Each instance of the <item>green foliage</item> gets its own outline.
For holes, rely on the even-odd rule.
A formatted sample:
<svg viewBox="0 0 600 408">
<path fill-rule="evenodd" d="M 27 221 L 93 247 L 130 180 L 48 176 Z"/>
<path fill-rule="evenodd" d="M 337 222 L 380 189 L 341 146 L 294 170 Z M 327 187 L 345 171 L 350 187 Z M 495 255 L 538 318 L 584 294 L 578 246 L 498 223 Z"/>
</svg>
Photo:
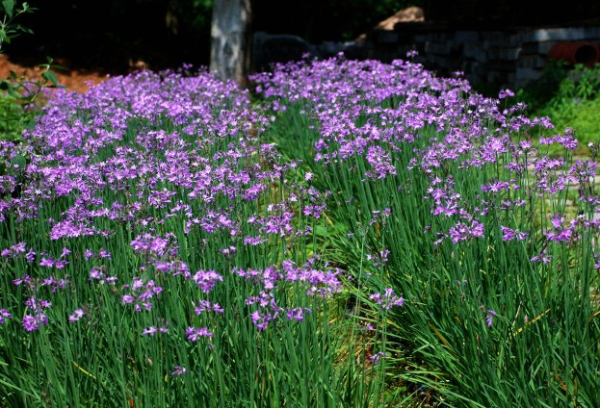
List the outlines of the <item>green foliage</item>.
<svg viewBox="0 0 600 408">
<path fill-rule="evenodd" d="M 527 104 L 530 111 L 534 112 L 540 109 L 550 102 L 556 96 L 561 84 L 567 77 L 569 73 L 569 68 L 568 63 L 561 61 L 549 61 L 544 70 L 540 79 L 529 84 L 525 87 L 517 91 L 516 98 L 518 102 L 523 102 Z"/>
<path fill-rule="evenodd" d="M 532 116 L 549 116 L 559 133 L 568 128 L 574 129 L 579 140 L 585 143 L 596 141 L 600 132 L 600 122 L 597 117 L 600 107 L 600 65 L 590 68 L 579 64 L 573 68 L 563 62 L 551 62 L 547 66 L 541 79 L 529 85 L 517 93 L 517 100 L 526 103 Z"/>
<path fill-rule="evenodd" d="M 10 44 L 12 38 L 14 38 L 22 33 L 32 33 L 31 30 L 18 24 L 14 23 L 14 20 L 21 15 L 33 12 L 35 9 L 30 8 L 26 1 L 19 5 L 15 0 L 3 0 L 0 4 L 0 11 L 4 16 L 0 20 L 0 55 L 2 52 L 2 47 L 4 43 Z"/>
<path fill-rule="evenodd" d="M 50 58 L 47 63 L 40 65 L 42 69 L 41 78 L 32 80 L 18 75 L 12 70 L 9 77 L 0 81 L 0 140 L 19 140 L 24 126 L 31 122 L 36 112 L 35 108 L 44 88 L 58 86 L 58 80 L 55 74 L 50 70 L 52 66 L 52 61 Z M 0 19 L 0 54 L 2 54 L 2 45 L 11 43 L 11 39 L 23 33 L 34 33 L 29 29 L 14 22 L 17 17 L 33 12 L 36 9 L 29 7 L 27 2 L 19 3 L 13 0 L 3 0 L 0 5 L 0 11 L 3 15 Z"/>
<path fill-rule="evenodd" d="M 212 0 L 186 0 L 185 2 L 187 6 L 181 14 L 182 22 L 194 30 L 201 30 L 205 27 L 209 27 L 212 15 Z"/>
</svg>

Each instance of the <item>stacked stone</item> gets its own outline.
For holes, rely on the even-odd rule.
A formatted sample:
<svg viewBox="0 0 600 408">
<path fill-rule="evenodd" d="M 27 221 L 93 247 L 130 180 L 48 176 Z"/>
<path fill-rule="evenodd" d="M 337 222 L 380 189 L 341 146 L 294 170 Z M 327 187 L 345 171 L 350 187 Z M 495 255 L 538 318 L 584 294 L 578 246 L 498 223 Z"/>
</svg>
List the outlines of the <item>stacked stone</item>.
<svg viewBox="0 0 600 408">
<path fill-rule="evenodd" d="M 255 69 L 268 69 L 269 63 L 286 61 L 292 59 L 299 60 L 304 53 L 316 57 L 325 58 L 344 52 L 348 58 L 362 59 L 367 58 L 388 62 L 397 59 L 404 59 L 408 51 L 415 49 L 420 53 L 415 60 L 423 64 L 426 68 L 437 71 L 442 75 L 449 75 L 457 71 L 463 72 L 466 78 L 474 84 L 487 84 L 494 88 L 520 88 L 541 77 L 544 67 L 549 59 L 549 54 L 555 44 L 563 42 L 586 42 L 600 48 L 600 27 L 549 28 L 537 29 L 518 28 L 501 31 L 485 31 L 481 30 L 459 31 L 451 30 L 444 27 L 418 23 L 401 23 L 396 25 L 394 31 L 374 30 L 368 35 L 366 41 L 342 42 L 328 42 L 315 46 L 298 37 L 289 35 L 269 35 L 261 33 L 255 35 Z"/>
<path fill-rule="evenodd" d="M 420 52 L 417 61 L 423 63 L 427 68 L 436 70 L 445 75 L 457 71 L 463 71 L 466 78 L 476 84 L 484 83 L 497 87 L 518 88 L 540 78 L 552 47 L 559 42 L 585 41 L 600 47 L 600 27 L 525 29 L 514 29 L 502 31 L 466 31 L 432 30 L 427 32 L 425 26 L 422 31 L 413 35 L 411 41 L 398 42 L 396 46 L 397 58 L 403 58 L 406 49 L 415 48 Z M 379 46 L 376 42 L 369 54 L 376 59 Z M 390 58 L 390 43 L 386 41 L 386 59 Z M 396 25 L 396 32 L 402 32 L 402 25 Z M 397 38 L 403 38 L 402 33 Z"/>
</svg>

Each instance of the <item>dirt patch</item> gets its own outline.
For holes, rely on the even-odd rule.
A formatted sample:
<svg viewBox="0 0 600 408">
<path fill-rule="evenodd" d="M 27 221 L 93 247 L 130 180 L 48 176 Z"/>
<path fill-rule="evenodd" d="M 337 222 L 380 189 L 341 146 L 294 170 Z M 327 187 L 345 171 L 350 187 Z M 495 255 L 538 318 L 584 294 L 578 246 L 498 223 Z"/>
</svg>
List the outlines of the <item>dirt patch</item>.
<svg viewBox="0 0 600 408">
<path fill-rule="evenodd" d="M 85 93 L 91 86 L 98 84 L 107 78 L 108 73 L 101 68 L 95 69 L 80 69 L 71 66 L 70 62 L 65 59 L 57 58 L 53 63 L 64 67 L 64 69 L 52 69 L 58 78 L 60 85 L 64 86 L 67 90 Z M 10 71 L 14 71 L 18 76 L 22 75 L 31 79 L 39 79 L 43 70 L 34 64 L 25 64 L 11 60 L 10 56 L 4 54 L 0 56 L 0 79 L 4 79 L 9 77 Z"/>
</svg>

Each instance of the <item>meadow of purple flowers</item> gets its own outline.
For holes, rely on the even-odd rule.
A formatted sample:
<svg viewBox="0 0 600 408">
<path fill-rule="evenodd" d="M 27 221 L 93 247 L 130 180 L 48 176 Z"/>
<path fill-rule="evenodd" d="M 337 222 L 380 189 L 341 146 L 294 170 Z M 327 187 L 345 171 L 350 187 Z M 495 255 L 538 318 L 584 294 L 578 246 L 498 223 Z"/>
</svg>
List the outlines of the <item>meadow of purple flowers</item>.
<svg viewBox="0 0 600 408">
<path fill-rule="evenodd" d="M 339 250 L 346 272 L 359 278 L 359 288 L 366 292 L 387 282 L 406 299 L 405 306 L 388 315 L 398 354 L 405 356 L 395 364 L 415 368 L 395 375 L 405 381 L 426 385 L 429 394 L 443 394 L 459 406 L 594 406 L 599 400 L 600 356 L 598 231 L 600 227 L 596 145 L 592 145 L 592 159 L 573 159 L 578 144 L 571 131 L 558 135 L 547 118 L 528 119 L 524 114 L 524 105 L 510 103 L 511 90 L 500 91 L 499 98 L 486 98 L 474 92 L 458 72 L 451 78 L 440 78 L 417 64 L 399 60 L 389 64 L 339 59 L 283 66 L 254 78 L 259 92 L 279 117 L 267 132 L 277 141 L 280 151 L 295 153 L 289 156 L 301 160 L 315 176 L 314 187 L 332 192 L 327 213 L 333 223 L 324 242 Z"/>
<path fill-rule="evenodd" d="M 577 142 L 571 134 L 554 134 L 548 119 L 527 120 L 520 105 L 510 106 L 508 89 L 497 99 L 478 96 L 460 76 L 441 78 L 411 62 L 348 61 L 341 58 L 276 66 L 273 72 L 253 76 L 257 99 L 229 82 L 220 82 L 207 73 L 143 73 L 111 79 L 83 95 L 57 90 L 32 129 L 26 130 L 20 143 L 0 142 L 0 406 L 105 406 L 109 407 L 228 406 L 418 406 L 422 404 L 477 407 L 562 406 L 592 407 L 599 399 L 600 364 L 598 210 L 595 160 L 572 160 Z M 564 156 L 551 154 L 551 144 L 564 148 Z"/>
</svg>

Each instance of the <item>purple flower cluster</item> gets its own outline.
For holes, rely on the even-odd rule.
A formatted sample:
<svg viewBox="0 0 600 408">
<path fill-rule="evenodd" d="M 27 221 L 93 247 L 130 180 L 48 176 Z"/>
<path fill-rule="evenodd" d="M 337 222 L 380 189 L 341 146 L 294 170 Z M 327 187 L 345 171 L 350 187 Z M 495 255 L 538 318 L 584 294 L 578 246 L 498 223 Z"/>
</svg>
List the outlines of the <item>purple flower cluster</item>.
<svg viewBox="0 0 600 408">
<path fill-rule="evenodd" d="M 198 328 L 192 327 L 188 327 L 185 332 L 186 334 L 187 339 L 192 342 L 195 342 L 204 337 L 209 338 L 213 337 L 213 333 L 209 331 L 207 327 Z"/>
<path fill-rule="evenodd" d="M 271 121 L 264 108 L 252 103 L 248 93 L 205 72 L 192 77 L 172 72 L 140 72 L 132 76 L 111 78 L 83 95 L 56 89 L 34 127 L 25 131 L 21 145 L 0 141 L 0 167 L 11 170 L 0 176 L 0 226 L 19 225 L 17 233 L 0 236 L 0 265 L 16 286 L 23 285 L 28 298 L 24 305 L 8 305 L 0 313 L 2 323 L 14 315 L 23 315 L 22 326 L 30 333 L 62 316 L 72 324 L 86 319 L 94 325 L 91 311 L 102 306 L 97 297 L 82 298 L 91 291 L 106 294 L 127 311 L 132 305 L 144 327 L 142 335 L 150 337 L 182 330 L 191 342 L 210 337 L 216 326 L 225 323 L 208 317 L 225 313 L 227 308 L 214 285 L 232 280 L 255 287 L 246 301 L 249 318 L 261 329 L 279 315 L 298 322 L 311 313 L 316 301 L 340 291 L 339 270 L 310 263 L 300 267 L 289 261 L 256 270 L 237 260 L 240 252 L 258 259 L 267 251 L 285 250 L 280 259 L 287 259 L 293 247 L 311 236 L 311 221 L 321 219 L 327 195 L 312 187 L 313 174 L 307 173 L 303 180 L 290 182 L 289 172 L 297 170 L 297 163 L 284 163 L 274 144 L 261 143 L 261 136 Z M 181 285 L 203 297 L 193 305 L 193 320 L 180 327 L 148 323 L 149 319 L 165 321 L 157 300 L 178 295 Z M 79 290 L 77 303 L 62 311 L 50 310 L 50 296 L 70 296 L 66 289 Z M 393 171 L 373 146 L 373 166 L 377 176 Z M 276 302 L 280 292 L 305 294 Z M 24 157 L 27 166 L 16 168 L 13 158 Z M 23 259 L 31 265 L 25 275 L 22 266 Z M 277 188 L 285 193 L 275 199 L 273 193 Z M 180 367 L 172 375 L 182 375 L 186 370 Z"/>
<path fill-rule="evenodd" d="M 129 289 L 129 293 L 122 295 L 122 304 L 133 304 L 135 311 L 140 312 L 144 310 L 148 311 L 152 309 L 153 307 L 152 299 L 158 296 L 163 290 L 163 288 L 157 285 L 153 279 L 145 283 L 141 278 L 135 277 L 132 283 L 124 285 L 124 289 Z"/>
<path fill-rule="evenodd" d="M 206 271 L 201 270 L 196 273 L 192 278 L 197 285 L 201 288 L 204 293 L 209 293 L 212 288 L 213 288 L 217 281 L 223 281 L 223 277 L 212 270 Z"/>
<path fill-rule="evenodd" d="M 303 288 L 306 297 L 324 299 L 341 291 L 342 285 L 338 277 L 342 271 L 338 269 L 333 269 L 326 266 L 325 270 L 315 269 L 316 258 L 313 258 L 301 267 L 289 260 L 283 261 L 280 267 L 272 266 L 259 270 L 234 268 L 233 274 L 249 280 L 256 286 L 257 295 L 246 298 L 246 305 L 255 307 L 256 309 L 251 316 L 253 322 L 260 331 L 266 329 L 271 321 L 275 320 L 283 311 L 288 320 L 302 321 L 305 314 L 313 312 L 308 306 L 298 306 L 286 309 L 278 304 L 275 298 L 276 290 L 285 290 L 291 288 Z"/>
<path fill-rule="evenodd" d="M 383 293 L 376 293 L 372 294 L 369 298 L 377 304 L 384 310 L 389 310 L 396 306 L 402 306 L 404 303 L 404 297 L 399 297 L 395 295 L 392 288 L 386 288 Z"/>
<path fill-rule="evenodd" d="M 38 330 L 40 326 L 48 324 L 48 319 L 46 314 L 46 310 L 52 306 L 51 302 L 44 300 L 39 300 L 34 297 L 26 299 L 25 303 L 28 313 L 23 317 L 22 321 L 22 325 L 25 330 L 29 332 Z"/>
<path fill-rule="evenodd" d="M 553 134 L 553 127 L 548 118 L 530 119 L 523 114 L 525 106 L 521 103 L 502 110 L 500 100 L 515 95 L 511 90 L 502 90 L 498 99 L 484 97 L 471 91 L 469 84 L 462 78 L 438 78 L 418 64 L 401 60 L 386 64 L 375 61 L 348 61 L 341 57 L 324 61 L 302 62 L 278 66 L 272 73 L 255 75 L 256 91 L 267 99 L 274 111 L 289 111 L 291 107 L 297 107 L 303 116 L 319 134 L 314 144 L 315 160 L 331 166 L 334 172 L 342 162 L 360 181 L 381 182 L 385 179 L 406 179 L 399 172 L 418 172 L 426 176 L 429 184 L 424 200 L 439 221 L 427 227 L 438 236 L 436 244 L 448 241 L 454 244 L 493 236 L 499 224 L 503 241 L 519 240 L 536 248 L 538 239 L 568 243 L 573 242 L 587 229 L 597 236 L 600 222 L 587 216 L 563 220 L 560 225 L 550 220 L 533 229 L 525 217 L 514 215 L 537 210 L 543 202 L 555 202 L 570 188 L 577 188 L 580 204 L 591 213 L 600 213 L 600 198 L 593 187 L 598 168 L 596 162 L 580 160 L 571 166 L 566 158 L 548 155 L 549 146 L 563 148 L 567 156 L 578 146 L 572 130 L 568 129 L 562 134 Z M 403 152 L 411 152 L 412 157 L 407 165 L 399 159 Z M 473 188 L 466 192 L 459 180 L 468 179 Z M 539 143 L 532 142 L 530 134 L 540 134 Z M 492 178 L 471 176 L 493 174 Z M 357 158 L 365 164 L 357 167 Z"/>
<path fill-rule="evenodd" d="M 550 146 L 572 151 L 577 145 L 571 131 L 554 135 L 549 120 L 525 118 L 521 104 L 502 110 L 500 100 L 475 94 L 462 78 L 439 78 L 412 62 L 349 61 L 334 59 L 277 66 L 274 72 L 253 77 L 267 106 L 252 103 L 249 94 L 204 72 L 192 78 L 173 73 L 143 73 L 111 79 L 82 95 L 57 90 L 34 127 L 25 131 L 22 144 L 0 142 L 0 163 L 7 173 L 0 175 L 0 223 L 5 234 L 0 235 L 0 266 L 13 284 L 1 291 L 0 325 L 17 315 L 28 333 L 61 318 L 96 325 L 89 316 L 110 299 L 141 328 L 147 342 L 185 337 L 189 342 L 215 342 L 242 316 L 252 321 L 258 331 L 294 325 L 318 313 L 319 304 L 342 290 L 341 270 L 313 255 L 318 237 L 312 225 L 325 226 L 328 198 L 349 194 L 335 204 L 357 206 L 360 239 L 375 236 L 382 247 L 365 246 L 369 267 L 391 270 L 401 262 L 397 241 L 387 240 L 389 232 L 405 217 L 394 199 L 419 191 L 414 197 L 430 220 L 418 227 L 426 230 L 433 255 L 445 256 L 460 267 L 470 246 L 481 249 L 482 263 L 502 252 L 493 246 L 525 248 L 531 261 L 556 262 L 550 248 L 575 243 L 585 234 L 597 236 L 600 226 L 593 213 L 600 212 L 600 201 L 594 188 L 598 165 L 587 161 L 570 162 L 547 154 Z M 329 175 L 304 171 L 297 162 L 285 163 L 275 144 L 264 144 L 261 137 L 272 121 L 269 111 L 280 113 L 297 107 L 315 139 L 311 150 L 318 168 L 347 171 L 354 191 L 318 191 Z M 405 303 L 390 286 L 369 298 L 384 313 Z M 575 188 L 580 206 L 588 212 L 564 211 L 553 204 Z M 164 298 L 177 303 L 187 294 L 182 316 L 166 316 Z M 374 207 L 358 208 L 360 185 L 373 197 Z M 536 217 L 541 225 L 527 224 L 533 210 L 550 207 L 551 217 Z M 67 302 L 67 310 L 56 311 L 70 293 L 77 293 L 77 304 Z M 492 327 L 496 312 L 484 311 L 487 327 Z M 173 366 L 172 377 L 186 374 L 186 367 Z M 27 301 L 7 304 L 19 291 Z M 234 293 L 243 293 L 246 298 L 224 303 Z M 388 354 L 379 352 L 371 360 L 375 365 Z M 25 159 L 26 167 L 14 167 L 17 156 Z M 542 134 L 538 144 L 529 140 L 532 133 Z M 386 197 L 375 196 L 382 186 L 388 187 Z M 512 92 L 505 89 L 499 97 L 510 97 Z M 470 286 L 479 287 L 469 275 Z"/>
<path fill-rule="evenodd" d="M 135 252 L 140 253 L 147 254 L 148 256 L 163 257 L 167 255 L 176 256 L 177 254 L 177 249 L 172 243 L 175 238 L 174 234 L 169 234 L 163 238 L 154 236 L 148 233 L 136 237 L 131 242 L 132 247 Z"/>
<path fill-rule="evenodd" d="M 475 238 L 482 237 L 484 232 L 484 228 L 483 224 L 475 220 L 473 220 L 468 224 L 461 222 L 450 228 L 449 233 L 451 239 L 454 244 L 471 238 Z"/>
</svg>

